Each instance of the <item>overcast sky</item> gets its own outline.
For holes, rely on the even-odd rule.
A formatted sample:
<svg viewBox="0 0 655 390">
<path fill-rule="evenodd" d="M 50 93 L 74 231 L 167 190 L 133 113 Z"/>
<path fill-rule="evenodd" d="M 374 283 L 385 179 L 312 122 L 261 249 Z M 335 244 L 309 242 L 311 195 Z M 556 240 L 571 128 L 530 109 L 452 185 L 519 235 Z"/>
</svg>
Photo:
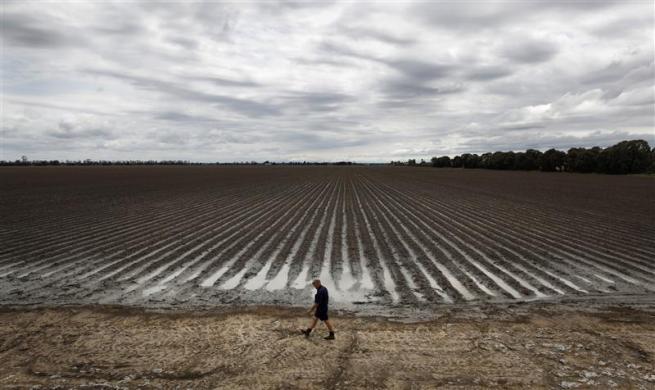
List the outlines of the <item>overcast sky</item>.
<svg viewBox="0 0 655 390">
<path fill-rule="evenodd" d="M 2 159 L 15 159 L 25 154 L 32 159 L 185 159 L 198 161 L 329 160 L 384 161 L 468 152 L 580 146 L 606 146 L 624 139 L 643 138 L 655 146 L 655 111 L 654 6 L 652 1 L 442 2 L 331 3 L 275 2 L 228 3 L 142 2 L 34 2 L 2 0 Z"/>
</svg>

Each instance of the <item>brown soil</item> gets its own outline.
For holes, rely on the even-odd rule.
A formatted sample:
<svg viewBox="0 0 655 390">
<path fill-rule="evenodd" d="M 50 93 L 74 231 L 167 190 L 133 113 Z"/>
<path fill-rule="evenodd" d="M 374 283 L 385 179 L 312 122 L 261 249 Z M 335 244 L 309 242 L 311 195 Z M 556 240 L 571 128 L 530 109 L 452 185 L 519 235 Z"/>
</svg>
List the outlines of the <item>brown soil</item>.
<svg viewBox="0 0 655 390">
<path fill-rule="evenodd" d="M 655 180 L 651 177 L 392 167 L 7 167 L 0 169 L 0 242 L 0 304 L 18 306 L 80 305 L 101 303 L 151 307 L 177 307 L 186 310 L 232 304 L 303 304 L 312 288 L 293 283 L 304 269 L 306 279 L 322 274 L 330 278 L 331 303 L 338 308 L 381 313 L 380 308 L 432 310 L 443 304 L 545 300 L 555 302 L 583 297 L 652 296 L 655 292 Z"/>
<path fill-rule="evenodd" d="M 0 311 L 0 388 L 295 388 L 300 389 L 323 388 L 511 388 L 621 388 L 652 389 L 655 385 L 655 316 L 652 305 L 630 308 L 624 306 L 587 308 L 533 303 L 519 306 L 488 305 L 460 307 L 454 305 L 436 314 L 438 318 L 427 322 L 401 323 L 388 318 L 356 317 L 344 313 L 332 318 L 337 330 L 337 339 L 332 342 L 323 340 L 324 327 L 307 340 L 297 331 L 309 321 L 300 310 L 260 307 L 218 312 L 150 312 L 108 307 L 87 307 Z"/>
</svg>

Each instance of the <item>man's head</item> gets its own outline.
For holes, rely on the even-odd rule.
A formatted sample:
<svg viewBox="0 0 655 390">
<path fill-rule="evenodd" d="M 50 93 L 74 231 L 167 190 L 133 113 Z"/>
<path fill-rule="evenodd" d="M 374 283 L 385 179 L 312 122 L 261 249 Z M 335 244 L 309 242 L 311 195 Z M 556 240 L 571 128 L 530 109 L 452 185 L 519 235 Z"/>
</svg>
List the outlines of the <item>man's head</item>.
<svg viewBox="0 0 655 390">
<path fill-rule="evenodd" d="M 321 286 L 321 281 L 319 279 L 315 279 L 312 281 L 312 285 L 317 289 Z"/>
</svg>

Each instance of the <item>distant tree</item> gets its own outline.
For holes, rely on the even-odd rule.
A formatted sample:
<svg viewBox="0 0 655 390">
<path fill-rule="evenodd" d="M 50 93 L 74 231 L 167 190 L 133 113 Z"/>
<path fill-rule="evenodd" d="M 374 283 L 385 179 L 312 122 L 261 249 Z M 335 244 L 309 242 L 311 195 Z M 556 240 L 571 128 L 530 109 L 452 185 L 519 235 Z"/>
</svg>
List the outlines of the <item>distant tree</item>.
<svg viewBox="0 0 655 390">
<path fill-rule="evenodd" d="M 566 155 L 564 152 L 554 149 L 549 149 L 541 156 L 539 165 L 542 171 L 563 171 L 566 157 Z"/>
<path fill-rule="evenodd" d="M 478 168 L 480 165 L 480 157 L 476 154 L 472 154 L 466 153 L 461 156 L 462 162 L 462 166 L 465 168 Z"/>
<path fill-rule="evenodd" d="M 651 151 L 649 144 L 644 140 L 632 140 L 628 141 L 622 141 L 617 144 L 602 150 L 599 156 L 596 171 L 602 173 L 616 174 L 639 173 L 646 172 L 652 162 Z"/>
<path fill-rule="evenodd" d="M 491 153 L 485 153 L 480 156 L 479 161 L 479 167 L 482 168 L 488 169 L 492 169 L 492 158 L 493 154 Z"/>
<path fill-rule="evenodd" d="M 566 170 L 572 172 L 589 173 L 597 170 L 598 160 L 602 148 L 594 147 L 590 149 L 582 148 L 572 148 L 567 152 L 566 161 Z"/>
<path fill-rule="evenodd" d="M 414 166 L 418 165 L 416 163 L 416 159 L 410 159 L 407 161 L 407 165 L 410 166 Z"/>
<path fill-rule="evenodd" d="M 525 152 L 517 153 L 516 156 L 514 165 L 515 169 L 522 170 L 535 170 L 539 169 L 539 161 L 541 157 L 542 153 L 540 151 L 533 149 L 529 149 Z"/>
<path fill-rule="evenodd" d="M 515 153 L 514 166 L 511 168 L 515 170 L 526 170 L 528 169 L 525 169 L 526 163 L 526 156 L 525 152 L 519 152 Z"/>
<path fill-rule="evenodd" d="M 463 165 L 463 161 L 462 157 L 458 156 L 456 156 L 452 159 L 451 163 L 452 167 L 457 168 L 461 168 Z"/>
<path fill-rule="evenodd" d="M 442 156 L 440 157 L 433 157 L 431 160 L 432 166 L 440 168 L 445 167 L 450 167 L 451 165 L 451 161 L 450 157 L 446 156 Z"/>
</svg>

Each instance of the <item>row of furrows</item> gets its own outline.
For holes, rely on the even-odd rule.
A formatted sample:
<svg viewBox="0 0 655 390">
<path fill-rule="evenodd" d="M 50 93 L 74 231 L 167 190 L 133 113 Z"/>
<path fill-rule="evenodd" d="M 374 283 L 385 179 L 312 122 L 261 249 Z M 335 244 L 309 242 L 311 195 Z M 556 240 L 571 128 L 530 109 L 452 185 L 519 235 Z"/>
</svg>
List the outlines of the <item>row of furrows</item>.
<svg viewBox="0 0 655 390">
<path fill-rule="evenodd" d="M 243 233 L 244 227 L 247 229 L 252 227 L 256 228 L 269 225 L 272 218 L 276 218 L 275 212 L 277 208 L 266 208 L 274 213 L 264 213 L 263 217 L 269 219 L 251 221 L 248 225 L 233 226 L 231 230 L 224 231 L 218 236 L 212 237 L 209 241 L 200 236 L 198 245 L 189 249 L 187 245 L 164 257 L 148 264 L 121 279 L 133 281 L 133 284 L 121 293 L 123 299 L 137 298 L 143 295 L 149 295 L 163 291 L 168 283 L 183 275 L 185 265 L 189 265 L 189 257 L 200 252 L 203 248 L 217 250 L 219 253 L 213 256 L 212 260 L 226 267 L 232 261 L 237 260 L 220 256 L 220 252 L 228 253 L 239 248 L 239 243 L 248 242 L 241 238 L 248 235 Z M 286 207 L 286 201 L 295 197 L 288 197 L 278 204 L 282 207 Z M 192 265 L 197 263 L 199 259 L 195 259 Z M 245 216 L 241 215 L 238 219 L 242 220 Z M 230 246 L 225 244 L 231 241 Z"/>
<path fill-rule="evenodd" d="M 124 256 L 122 252 L 114 251 L 113 255 L 105 256 L 101 255 L 97 260 L 89 262 L 85 257 L 77 260 L 84 263 L 82 267 L 73 269 L 74 274 L 84 282 L 102 271 L 107 270 L 94 281 L 101 281 L 108 279 L 119 280 L 127 277 L 135 268 L 154 263 L 153 257 L 163 252 L 159 257 L 163 259 L 181 249 L 186 247 L 186 244 L 195 243 L 198 233 L 210 229 L 209 232 L 219 234 L 216 238 L 226 234 L 231 230 L 230 225 L 236 221 L 245 221 L 249 215 L 258 212 L 262 207 L 273 206 L 303 192 L 308 184 L 297 187 L 291 187 L 276 196 L 264 193 L 238 204 L 233 203 L 228 205 L 227 211 L 222 209 L 204 211 L 212 215 L 221 216 L 221 218 L 209 219 L 210 224 L 199 225 L 196 220 L 201 216 L 197 215 L 192 217 L 184 216 L 181 221 L 172 221 L 170 226 L 160 226 L 161 233 L 166 233 L 171 230 L 177 230 L 187 233 L 182 237 L 168 236 L 155 242 L 142 241 L 137 237 L 135 244 L 128 248 L 129 255 Z M 72 273 L 64 274 L 59 270 L 55 272 L 47 271 L 48 276 L 52 274 L 59 274 L 59 278 L 67 279 L 74 276 Z M 76 263 L 66 263 L 66 267 L 71 268 Z M 258 205 L 253 207 L 253 202 Z"/>
<path fill-rule="evenodd" d="M 88 238 L 103 238 L 107 232 L 115 231 L 120 227 L 122 231 L 129 226 L 137 226 L 142 227 L 139 222 L 146 221 L 156 221 L 165 220 L 171 210 L 175 210 L 179 214 L 190 214 L 206 206 L 224 203 L 230 205 L 229 199 L 242 199 L 244 195 L 243 188 L 237 187 L 227 191 L 223 188 L 213 192 L 188 196 L 180 196 L 172 199 L 164 205 L 160 205 L 149 211 L 140 211 L 137 215 L 128 216 L 123 219 L 115 219 L 110 223 L 98 224 L 97 219 L 86 224 L 76 224 L 72 226 L 67 225 L 66 231 L 53 230 L 50 226 L 43 233 L 25 235 L 13 242 L 14 248 L 9 247 L 10 241 L 2 250 L 0 261 L 7 259 L 15 260 L 16 258 L 25 256 L 36 257 L 43 253 L 51 255 L 54 250 L 64 251 L 73 243 L 77 243 Z M 284 189 L 284 184 L 271 185 L 264 183 L 251 187 L 249 193 L 258 193 L 264 189 L 269 190 Z M 153 209 L 156 213 L 152 213 Z"/>
<path fill-rule="evenodd" d="M 429 196 L 423 198 L 437 205 L 443 210 L 458 210 L 454 218 L 460 218 L 464 213 L 477 212 L 475 219 L 471 222 L 471 226 L 500 225 L 502 229 L 495 229 L 499 231 L 511 232 L 510 240 L 522 242 L 521 248 L 516 248 L 519 252 L 528 245 L 537 245 L 541 242 L 541 247 L 546 247 L 550 253 L 551 258 L 557 259 L 567 262 L 568 266 L 576 267 L 593 265 L 600 275 L 607 272 L 615 277 L 617 276 L 626 282 L 639 285 L 647 288 L 651 287 L 652 279 L 644 276 L 653 273 L 653 269 L 640 265 L 635 265 L 633 277 L 623 274 L 621 270 L 631 265 L 623 263 L 616 267 L 602 254 L 593 255 L 593 248 L 585 248 L 581 250 L 565 243 L 552 240 L 544 231 L 536 235 L 530 232 L 531 225 L 526 224 L 514 215 L 504 215 L 493 210 L 492 212 L 476 211 L 481 209 L 479 205 L 459 202 L 454 204 L 452 199 L 447 204 Z M 529 240 L 522 239 L 523 234 L 529 236 Z M 412 191 L 412 197 L 416 199 L 416 193 Z M 482 233 L 488 233 L 490 229 L 486 228 Z M 643 283 L 639 283 L 636 279 L 641 279 Z M 615 257 L 613 261 L 619 261 Z M 604 277 L 605 281 L 610 278 Z"/>
<path fill-rule="evenodd" d="M 303 264 L 312 261 L 302 254 L 311 254 L 312 258 L 321 257 L 327 260 L 332 260 L 336 243 L 341 242 L 342 250 L 348 224 L 346 220 L 345 211 L 346 200 L 345 195 L 345 183 L 340 182 L 328 189 L 323 197 L 316 200 L 306 208 L 295 213 L 295 222 L 289 221 L 279 231 L 287 231 L 275 248 L 269 244 L 276 241 L 276 236 L 270 237 L 266 229 L 260 235 L 261 241 L 268 237 L 267 241 L 258 245 L 252 240 L 253 247 L 259 248 L 257 252 L 248 257 L 242 248 L 241 255 L 236 255 L 223 261 L 223 266 L 217 272 L 207 272 L 205 280 L 201 282 L 201 286 L 208 287 L 216 286 L 226 289 L 243 287 L 252 290 L 262 288 L 273 290 L 289 287 L 292 281 L 301 287 L 306 284 L 311 266 L 306 267 L 307 271 L 298 274 L 298 266 L 291 268 L 293 263 Z M 324 268 L 329 278 L 334 273 L 336 279 L 343 282 L 345 275 L 349 275 L 349 270 L 329 266 Z M 153 287 L 143 288 L 143 291 L 152 291 L 158 294 L 166 288 L 162 283 Z M 316 245 L 311 244 L 317 242 L 327 242 L 317 252 Z M 238 265 L 238 261 L 243 258 L 250 259 L 242 265 Z M 263 254 L 268 256 L 265 261 L 256 261 Z M 331 264 L 342 263 L 343 256 Z M 224 276 L 228 271 L 232 273 L 232 277 Z M 170 276 L 161 280 L 170 282 Z M 332 223 L 326 224 L 329 215 Z M 187 291 L 175 291 L 179 294 L 183 294 Z"/>
<path fill-rule="evenodd" d="M 192 229 L 200 225 L 212 222 L 211 216 L 229 216 L 231 209 L 240 209 L 240 206 L 249 204 L 249 198 L 235 194 L 233 197 L 219 199 L 225 204 L 218 208 L 215 201 L 206 201 L 190 209 L 177 210 L 174 206 L 166 210 L 161 210 L 160 217 L 155 219 L 146 219 L 138 218 L 128 223 L 113 225 L 108 229 L 113 233 L 99 236 L 79 237 L 74 244 L 60 249 L 50 248 L 50 252 L 37 261 L 20 260 L 11 262 L 7 265 L 0 266 L 0 276 L 5 276 L 21 269 L 24 276 L 36 271 L 40 271 L 57 265 L 70 263 L 78 259 L 86 259 L 97 256 L 104 257 L 108 251 L 112 255 L 128 254 L 135 246 L 128 246 L 133 243 L 144 246 L 149 246 L 151 236 L 160 236 L 165 233 L 183 232 L 184 225 Z M 117 250 L 116 246 L 121 246 L 126 249 Z M 259 198 L 264 198 L 266 195 L 260 193 Z M 225 215 L 219 214 L 227 210 Z M 6 270 L 9 266 L 14 269 Z M 286 187 L 278 187 L 282 190 Z M 182 220 L 186 224 L 180 224 Z"/>
<path fill-rule="evenodd" d="M 251 210 L 236 217 L 238 222 L 232 225 L 218 236 L 214 237 L 198 246 L 177 255 L 171 260 L 169 256 L 157 263 L 149 265 L 145 275 L 135 279 L 135 283 L 128 292 L 136 291 L 148 295 L 163 291 L 169 283 L 174 284 L 193 283 L 197 287 L 197 281 L 207 275 L 215 275 L 217 268 L 226 269 L 231 266 L 231 262 L 236 261 L 234 254 L 245 252 L 244 248 L 254 244 L 253 238 L 260 228 L 270 226 L 283 218 L 282 209 L 287 207 L 288 202 L 300 197 L 307 192 L 315 191 L 320 184 L 314 183 L 310 186 L 304 186 L 291 193 L 287 194 L 283 197 L 259 204 L 253 205 Z"/>
<path fill-rule="evenodd" d="M 536 228 L 543 225 L 558 227 L 552 233 L 565 240 L 580 243 L 587 246 L 591 243 L 590 249 L 598 253 L 603 251 L 612 256 L 621 257 L 647 263 L 655 256 L 655 246 L 651 241 L 649 245 L 649 235 L 643 233 L 640 228 L 621 234 L 616 230 L 609 228 L 605 229 L 600 225 L 595 224 L 591 221 L 577 221 L 572 225 L 564 213 L 557 217 L 550 213 L 544 212 L 538 208 L 534 209 L 526 207 L 515 206 L 511 208 L 498 204 L 493 209 L 501 212 L 522 215 L 522 220 Z M 490 207 L 492 203 L 480 204 L 481 208 Z M 597 240 L 600 236 L 603 240 Z"/>
<path fill-rule="evenodd" d="M 56 218 L 48 212 L 51 208 L 43 210 L 41 204 L 34 205 L 31 200 L 20 197 L 21 201 L 3 204 L 13 212 L 27 209 L 36 213 L 36 215 L 23 215 L 21 219 L 25 224 L 20 224 L 15 221 L 9 221 L 11 228 L 4 231 L 13 237 L 20 237 L 28 235 L 35 240 L 46 236 L 50 236 L 53 229 L 70 228 L 82 231 L 87 228 L 96 226 L 97 222 L 115 218 L 117 214 L 129 214 L 132 209 L 137 208 L 139 213 L 150 212 L 156 213 L 161 207 L 174 202 L 178 199 L 184 199 L 192 203 L 197 200 L 220 196 L 224 193 L 239 193 L 243 194 L 244 190 L 252 190 L 253 186 L 249 183 L 244 183 L 243 178 L 236 179 L 219 175 L 209 186 L 207 182 L 195 183 L 191 186 L 159 187 L 153 187 L 146 189 L 139 187 L 136 192 L 130 189 L 128 193 L 124 190 L 107 198 L 109 191 L 115 192 L 115 188 L 111 186 L 104 186 L 99 189 L 93 186 L 86 186 L 87 193 L 90 189 L 95 193 L 84 196 L 84 204 L 76 203 L 78 187 L 70 188 L 66 186 L 67 194 L 48 192 L 46 197 L 42 194 L 34 195 L 39 200 L 47 200 L 58 208 L 63 201 L 62 206 L 66 213 L 57 212 Z M 265 180 L 269 180 L 271 184 L 284 182 L 290 175 L 277 175 L 274 180 L 265 175 Z M 310 175 L 295 175 L 292 181 L 299 182 Z M 3 236 L 2 241 L 9 243 L 12 239 Z M 14 198 L 19 195 L 8 195 L 7 199 Z M 188 194 L 195 194 L 195 198 L 190 198 Z M 118 207 L 102 207 L 108 204 Z M 257 183 L 255 187 L 263 185 Z"/>
<path fill-rule="evenodd" d="M 96 203 L 96 209 L 92 212 L 86 211 L 85 219 L 81 221 L 76 215 L 66 214 L 54 218 L 48 215 L 41 218 L 31 217 L 26 220 L 27 225 L 22 226 L 15 224 L 11 226 L 12 238 L 3 238 L 6 242 L 13 245 L 18 244 L 26 240 L 37 241 L 41 245 L 47 244 L 49 239 L 53 241 L 58 238 L 59 244 L 63 244 L 65 238 L 74 237 L 81 232 L 87 234 L 104 227 L 97 222 L 116 219 L 118 213 L 123 218 L 130 216 L 130 207 L 124 204 L 122 209 L 110 207 L 99 207 Z M 215 198 L 222 193 L 233 194 L 238 193 L 238 188 L 232 188 L 230 192 L 225 187 L 214 189 L 211 193 L 200 194 L 196 193 L 193 197 L 188 196 L 189 192 L 182 193 L 174 192 L 162 202 L 157 202 L 152 200 L 137 202 L 139 209 L 139 214 L 155 214 L 162 208 L 172 204 L 179 205 L 181 200 L 186 200 L 191 204 L 200 199 Z M 52 231 L 60 230 L 59 236 L 53 237 Z M 4 247 L 1 253 L 8 251 L 10 247 Z M 62 227 L 67 230 L 62 231 Z"/>
<path fill-rule="evenodd" d="M 647 226 L 622 225 L 616 219 L 604 218 L 602 222 L 595 216 L 584 215 L 578 216 L 573 210 L 554 210 L 543 205 L 536 206 L 529 204 L 523 204 L 515 200 L 511 202 L 504 201 L 496 197 L 486 197 L 475 196 L 475 199 L 481 206 L 512 213 L 521 213 L 524 219 L 530 220 L 537 224 L 548 224 L 559 227 L 559 231 L 567 233 L 569 237 L 578 237 L 596 242 L 599 235 L 604 237 L 603 243 L 607 243 L 612 247 L 627 251 L 647 261 L 655 257 L 655 229 Z M 404 188 L 407 184 L 420 194 L 435 198 L 434 193 L 430 193 L 427 184 L 435 185 L 434 183 L 426 180 L 419 180 L 412 178 L 402 178 L 399 185 Z M 440 192 L 454 188 L 458 191 L 445 191 L 443 198 L 449 199 L 470 198 L 470 191 L 445 183 L 445 188 L 440 188 Z M 389 177 L 384 177 L 383 181 L 392 182 Z"/>
<path fill-rule="evenodd" d="M 27 253 L 5 261 L 0 269 L 10 267 L 16 268 L 17 266 L 26 267 L 35 271 L 78 258 L 86 258 L 96 254 L 105 252 L 104 248 L 110 248 L 116 254 L 123 251 L 115 249 L 117 243 L 122 246 L 126 246 L 133 242 L 146 242 L 149 236 L 162 234 L 162 226 L 171 223 L 177 223 L 179 219 L 184 218 L 189 213 L 190 209 L 183 209 L 173 206 L 160 209 L 157 219 L 149 216 L 140 216 L 132 219 L 128 222 L 120 221 L 101 226 L 101 230 L 97 230 L 89 234 L 84 234 L 56 244 L 51 247 L 46 246 L 39 252 L 48 251 L 45 255 Z M 205 217 L 205 211 L 215 209 L 215 202 L 211 201 L 196 205 L 191 211 L 198 216 L 193 220 L 197 222 Z M 221 199 L 229 205 L 240 198 L 236 196 L 224 199 Z M 31 260 L 32 256 L 40 260 Z M 110 233 L 102 235 L 105 231 Z M 34 271 L 27 271 L 27 274 Z"/>
<path fill-rule="evenodd" d="M 306 230 L 314 223 L 320 220 L 319 214 L 323 205 L 327 204 L 334 197 L 331 191 L 334 187 L 339 188 L 341 179 L 337 178 L 325 192 L 322 196 L 314 199 L 307 209 L 297 216 L 296 220 L 288 225 L 288 229 L 281 234 L 281 238 L 274 248 L 262 256 L 266 259 L 258 262 L 256 258 L 251 264 L 255 265 L 257 272 L 253 278 L 246 278 L 241 282 L 247 289 L 252 290 L 265 287 L 269 290 L 276 290 L 284 287 L 288 281 L 283 272 L 290 267 L 289 263 L 295 254 L 293 248 L 299 246 L 307 235 Z M 325 248 L 331 248 L 332 246 L 328 239 Z"/>
<path fill-rule="evenodd" d="M 252 200 L 265 199 L 270 195 L 261 194 L 254 197 L 234 202 L 230 200 L 222 207 L 216 207 L 213 203 L 207 204 L 202 208 L 194 211 L 191 215 L 175 213 L 169 216 L 168 220 L 164 225 L 160 221 L 156 222 L 157 233 L 154 245 L 149 234 L 143 232 L 129 235 L 130 239 L 119 243 L 125 249 L 119 250 L 115 249 L 116 239 L 107 239 L 101 244 L 93 245 L 92 250 L 99 259 L 105 263 L 114 258 L 118 258 L 122 260 L 131 256 L 135 256 L 143 253 L 161 250 L 161 245 L 155 243 L 167 243 L 172 246 L 175 232 L 179 235 L 186 230 L 196 232 L 201 226 L 206 226 L 210 223 L 216 223 L 217 220 L 207 219 L 208 216 L 220 216 L 219 220 L 237 215 L 242 210 L 247 210 Z M 63 259 L 59 256 L 48 258 L 48 264 L 42 266 L 38 262 L 22 270 L 22 276 L 26 276 L 35 271 L 44 271 L 51 267 L 78 261 L 86 261 L 90 257 L 83 251 L 72 251 L 72 254 Z"/>
<path fill-rule="evenodd" d="M 571 286 L 566 286 L 556 287 L 558 280 L 546 280 L 546 275 L 531 277 L 527 280 L 517 275 L 530 268 L 530 264 L 520 264 L 516 261 L 507 261 L 502 257 L 489 256 L 490 246 L 484 245 L 476 246 L 480 238 L 462 230 L 454 231 L 460 235 L 450 233 L 454 228 L 452 221 L 446 221 L 438 214 L 421 204 L 415 205 L 411 198 L 404 195 L 397 194 L 395 200 L 392 191 L 388 190 L 387 204 L 397 206 L 397 211 L 402 212 L 408 225 L 413 228 L 415 237 L 422 237 L 422 242 L 415 238 L 408 242 L 420 242 L 428 249 L 432 243 L 432 257 L 426 256 L 433 261 L 449 260 L 447 264 L 440 264 L 440 268 L 445 268 L 442 272 L 451 277 L 446 278 L 454 292 L 458 291 L 463 299 L 471 299 L 471 292 L 466 293 L 466 289 L 472 290 L 475 295 L 486 295 L 495 296 L 497 291 L 510 298 L 518 298 L 522 296 L 532 296 L 541 297 L 555 293 L 561 293 Z M 468 239 L 460 239 L 461 234 Z M 461 284 L 458 288 L 455 283 Z M 428 250 L 424 250 L 427 256 Z"/>
<path fill-rule="evenodd" d="M 553 230 L 546 230 L 532 223 L 527 222 L 522 218 L 517 218 L 512 214 L 494 210 L 493 213 L 481 211 L 480 218 L 498 223 L 503 229 L 517 233 L 525 233 L 534 240 L 540 241 L 550 249 L 560 249 L 562 254 L 578 263 L 590 261 L 607 266 L 612 269 L 611 273 L 620 272 L 627 269 L 633 271 L 638 278 L 643 278 L 646 283 L 652 283 L 652 277 L 655 273 L 651 263 L 637 261 L 627 256 L 623 256 L 619 253 L 611 256 L 598 250 L 593 246 L 603 239 L 598 238 L 594 243 L 582 242 L 570 237 L 560 235 L 557 231 L 557 224 Z M 464 203 L 459 206 L 463 210 L 484 210 L 474 203 Z M 438 200 L 430 199 L 434 202 Z"/>
<path fill-rule="evenodd" d="M 624 239 L 630 242 L 637 231 L 643 234 L 637 238 L 636 243 L 643 244 L 644 242 L 655 243 L 655 226 L 644 218 L 640 219 L 629 218 L 621 214 L 586 210 L 583 207 L 561 203 L 554 205 L 541 199 L 537 201 L 524 198 L 508 197 L 501 193 L 475 190 L 468 186 L 457 185 L 446 182 L 442 183 L 432 182 L 433 185 L 438 183 L 443 188 L 456 190 L 459 195 L 466 194 L 472 194 L 479 200 L 494 204 L 499 203 L 510 207 L 533 209 L 546 217 L 556 216 L 558 222 L 565 222 L 577 228 L 584 229 L 593 235 L 602 232 L 614 234 L 623 233 L 627 235 L 616 241 L 622 243 Z M 430 180 L 417 180 L 404 178 L 405 181 L 409 180 L 414 184 L 429 184 Z M 430 186 L 425 185 L 420 189 L 425 192 L 430 190 Z M 650 208 L 651 212 L 654 206 L 651 202 Z M 648 202 L 642 205 L 648 207 Z M 643 209 L 647 213 L 649 209 Z"/>
<path fill-rule="evenodd" d="M 135 232 L 142 234 L 149 232 L 158 232 L 160 224 L 190 214 L 204 215 L 206 211 L 216 207 L 221 202 L 227 207 L 244 197 L 238 193 L 234 193 L 221 198 L 207 197 L 201 202 L 195 202 L 191 199 L 177 199 L 165 207 L 160 207 L 157 214 L 153 215 L 140 213 L 127 219 L 115 220 L 108 223 L 100 224 L 91 227 L 85 226 L 78 229 L 68 229 L 61 232 L 51 231 L 46 238 L 37 240 L 35 244 L 29 244 L 33 238 L 32 236 L 25 237 L 26 242 L 22 252 L 6 254 L 4 264 L 8 261 L 24 260 L 43 257 L 47 260 L 62 254 L 71 254 L 74 250 L 83 250 L 83 244 L 87 248 L 96 248 L 99 241 L 105 241 L 110 238 L 119 243 L 121 237 L 130 236 Z M 191 201 L 192 206 L 179 206 L 185 202 Z"/>
<path fill-rule="evenodd" d="M 521 298 L 522 296 L 518 291 L 517 280 L 504 280 L 505 278 L 499 277 L 495 274 L 500 270 L 489 271 L 489 267 L 493 269 L 493 265 L 485 254 L 479 251 L 471 253 L 470 247 L 458 237 L 447 231 L 442 231 L 440 223 L 431 227 L 432 240 L 447 245 L 461 255 L 459 262 L 462 273 L 460 277 L 466 275 L 470 278 L 474 278 L 473 283 L 470 288 L 474 285 L 479 286 L 483 285 L 487 287 L 480 292 L 493 292 L 495 286 L 510 298 Z M 417 242 L 412 240 L 413 237 L 409 235 L 404 223 L 400 218 L 396 218 L 396 222 L 402 230 L 404 230 L 407 237 L 399 237 L 396 242 L 400 243 L 407 242 Z M 430 265 L 426 260 L 426 254 L 416 245 L 413 251 L 416 263 Z M 378 204 L 382 205 L 393 200 L 391 197 L 387 197 L 384 202 L 377 200 Z M 373 190 L 369 187 L 367 189 L 373 197 L 377 191 Z M 387 207 L 386 212 L 393 216 L 393 211 Z M 401 203 L 392 204 L 397 207 L 403 207 Z M 414 275 L 418 277 L 421 273 L 415 272 Z M 421 253 L 421 258 L 415 253 Z M 454 286 L 450 286 L 454 291 Z"/>
<path fill-rule="evenodd" d="M 271 191 L 239 199 L 238 193 L 212 201 L 202 200 L 178 213 L 173 210 L 150 223 L 167 237 L 157 240 L 145 240 L 151 235 L 138 228 L 143 221 L 135 218 L 126 229 L 103 237 L 89 236 L 67 251 L 54 250 L 54 256 L 25 266 L 20 262 L 0 265 L 0 277 L 12 274 L 38 280 L 24 292 L 77 280 L 90 292 L 91 298 L 107 301 L 137 301 L 143 297 L 158 294 L 192 294 L 198 288 L 261 290 L 273 291 L 291 288 L 305 288 L 310 277 L 318 275 L 338 298 L 354 300 L 362 290 L 369 290 L 384 302 L 417 305 L 426 302 L 470 301 L 476 299 L 535 299 L 558 295 L 606 292 L 623 284 L 655 291 L 654 268 L 640 255 L 598 251 L 586 241 L 537 226 L 522 208 L 499 207 L 486 210 L 487 203 L 466 196 L 443 199 L 429 194 L 418 184 L 386 179 L 378 176 L 346 173 L 309 181 L 299 187 L 283 184 Z M 124 249 L 116 250 L 117 237 L 123 238 Z M 113 295 L 107 296 L 107 286 L 119 286 Z M 534 218 L 547 219 L 538 213 Z"/>
</svg>

